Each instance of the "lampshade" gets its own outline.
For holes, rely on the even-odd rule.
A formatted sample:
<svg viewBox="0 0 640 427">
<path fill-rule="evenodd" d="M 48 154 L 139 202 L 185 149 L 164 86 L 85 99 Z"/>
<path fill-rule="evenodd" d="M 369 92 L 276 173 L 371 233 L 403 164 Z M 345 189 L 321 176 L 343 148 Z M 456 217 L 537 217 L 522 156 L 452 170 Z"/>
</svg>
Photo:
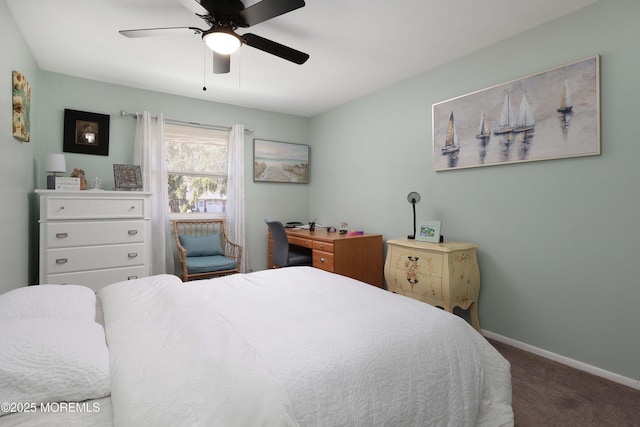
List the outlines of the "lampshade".
<svg viewBox="0 0 640 427">
<path fill-rule="evenodd" d="M 204 35 L 203 34 L 203 39 L 209 48 L 221 55 L 229 55 L 238 50 L 241 45 L 240 39 L 234 34 L 221 30 L 217 30 Z"/>
<path fill-rule="evenodd" d="M 46 158 L 45 167 L 45 172 L 60 173 L 66 173 L 66 167 L 65 158 L 63 154 L 48 154 Z"/>
</svg>

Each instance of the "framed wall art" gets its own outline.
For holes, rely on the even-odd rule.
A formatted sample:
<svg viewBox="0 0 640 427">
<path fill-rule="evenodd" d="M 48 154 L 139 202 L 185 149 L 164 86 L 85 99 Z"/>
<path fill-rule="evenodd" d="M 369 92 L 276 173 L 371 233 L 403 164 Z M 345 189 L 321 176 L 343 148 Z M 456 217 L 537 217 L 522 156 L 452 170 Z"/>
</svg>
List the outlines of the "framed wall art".
<svg viewBox="0 0 640 427">
<path fill-rule="evenodd" d="M 118 190 L 139 191 L 143 189 L 143 183 L 140 165 L 114 164 L 113 167 L 114 173 L 115 189 Z"/>
<path fill-rule="evenodd" d="M 63 151 L 67 152 L 108 156 L 109 152 L 109 127 L 110 117 L 109 115 L 66 109 L 64 111 L 64 128 Z"/>
<path fill-rule="evenodd" d="M 600 155 L 599 64 L 599 55 L 435 104 L 432 107 L 433 166 L 436 171 L 573 157 Z"/>
<path fill-rule="evenodd" d="M 417 225 L 415 240 L 436 243 L 440 243 L 441 221 L 428 220 L 430 221 L 419 221 Z"/>
<path fill-rule="evenodd" d="M 274 182 L 301 183 L 305 184 L 309 183 L 309 157 L 310 147 L 307 145 L 281 142 L 258 139 L 254 139 L 254 182 Z"/>
<path fill-rule="evenodd" d="M 18 71 L 12 71 L 12 91 L 13 115 L 12 119 L 13 125 L 13 136 L 16 138 L 25 142 L 30 142 L 30 85 L 25 76 Z"/>
</svg>

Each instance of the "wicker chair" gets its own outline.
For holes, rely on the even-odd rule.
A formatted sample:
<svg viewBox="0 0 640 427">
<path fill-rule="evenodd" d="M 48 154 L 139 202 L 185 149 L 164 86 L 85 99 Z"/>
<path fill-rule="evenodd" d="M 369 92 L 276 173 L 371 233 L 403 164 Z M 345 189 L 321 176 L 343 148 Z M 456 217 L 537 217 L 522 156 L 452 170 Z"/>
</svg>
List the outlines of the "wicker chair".
<svg viewBox="0 0 640 427">
<path fill-rule="evenodd" d="M 181 265 L 181 277 L 183 281 L 209 278 L 238 273 L 241 261 L 242 247 L 230 241 L 226 232 L 224 219 L 203 219 L 201 220 L 174 220 L 173 223 L 175 240 Z"/>
</svg>

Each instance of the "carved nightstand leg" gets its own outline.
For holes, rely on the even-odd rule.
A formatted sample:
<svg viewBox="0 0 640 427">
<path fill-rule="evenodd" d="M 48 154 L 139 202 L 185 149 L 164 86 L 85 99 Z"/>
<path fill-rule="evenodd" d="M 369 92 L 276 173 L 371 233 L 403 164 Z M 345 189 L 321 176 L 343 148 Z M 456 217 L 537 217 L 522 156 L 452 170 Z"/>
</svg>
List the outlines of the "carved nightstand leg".
<svg viewBox="0 0 640 427">
<path fill-rule="evenodd" d="M 480 333 L 481 333 L 479 321 L 477 305 L 477 301 L 475 301 L 469 306 L 469 311 L 471 319 L 472 326 Z"/>
</svg>

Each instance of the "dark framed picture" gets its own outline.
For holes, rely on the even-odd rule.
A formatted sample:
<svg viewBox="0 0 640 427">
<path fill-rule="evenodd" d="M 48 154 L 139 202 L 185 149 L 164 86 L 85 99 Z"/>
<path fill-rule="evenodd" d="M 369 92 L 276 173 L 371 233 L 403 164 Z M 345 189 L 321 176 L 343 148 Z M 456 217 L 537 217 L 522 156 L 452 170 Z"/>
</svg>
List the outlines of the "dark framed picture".
<svg viewBox="0 0 640 427">
<path fill-rule="evenodd" d="M 140 165 L 114 164 L 113 167 L 114 172 L 115 190 L 125 190 L 134 191 L 143 189 L 143 185 Z"/>
<path fill-rule="evenodd" d="M 309 184 L 309 145 L 280 142 L 258 139 L 254 139 L 254 182 L 273 182 L 296 183 Z"/>
<path fill-rule="evenodd" d="M 110 117 L 109 115 L 66 109 L 64 111 L 64 128 L 63 151 L 67 152 L 108 156 L 109 152 L 109 125 Z"/>
</svg>

